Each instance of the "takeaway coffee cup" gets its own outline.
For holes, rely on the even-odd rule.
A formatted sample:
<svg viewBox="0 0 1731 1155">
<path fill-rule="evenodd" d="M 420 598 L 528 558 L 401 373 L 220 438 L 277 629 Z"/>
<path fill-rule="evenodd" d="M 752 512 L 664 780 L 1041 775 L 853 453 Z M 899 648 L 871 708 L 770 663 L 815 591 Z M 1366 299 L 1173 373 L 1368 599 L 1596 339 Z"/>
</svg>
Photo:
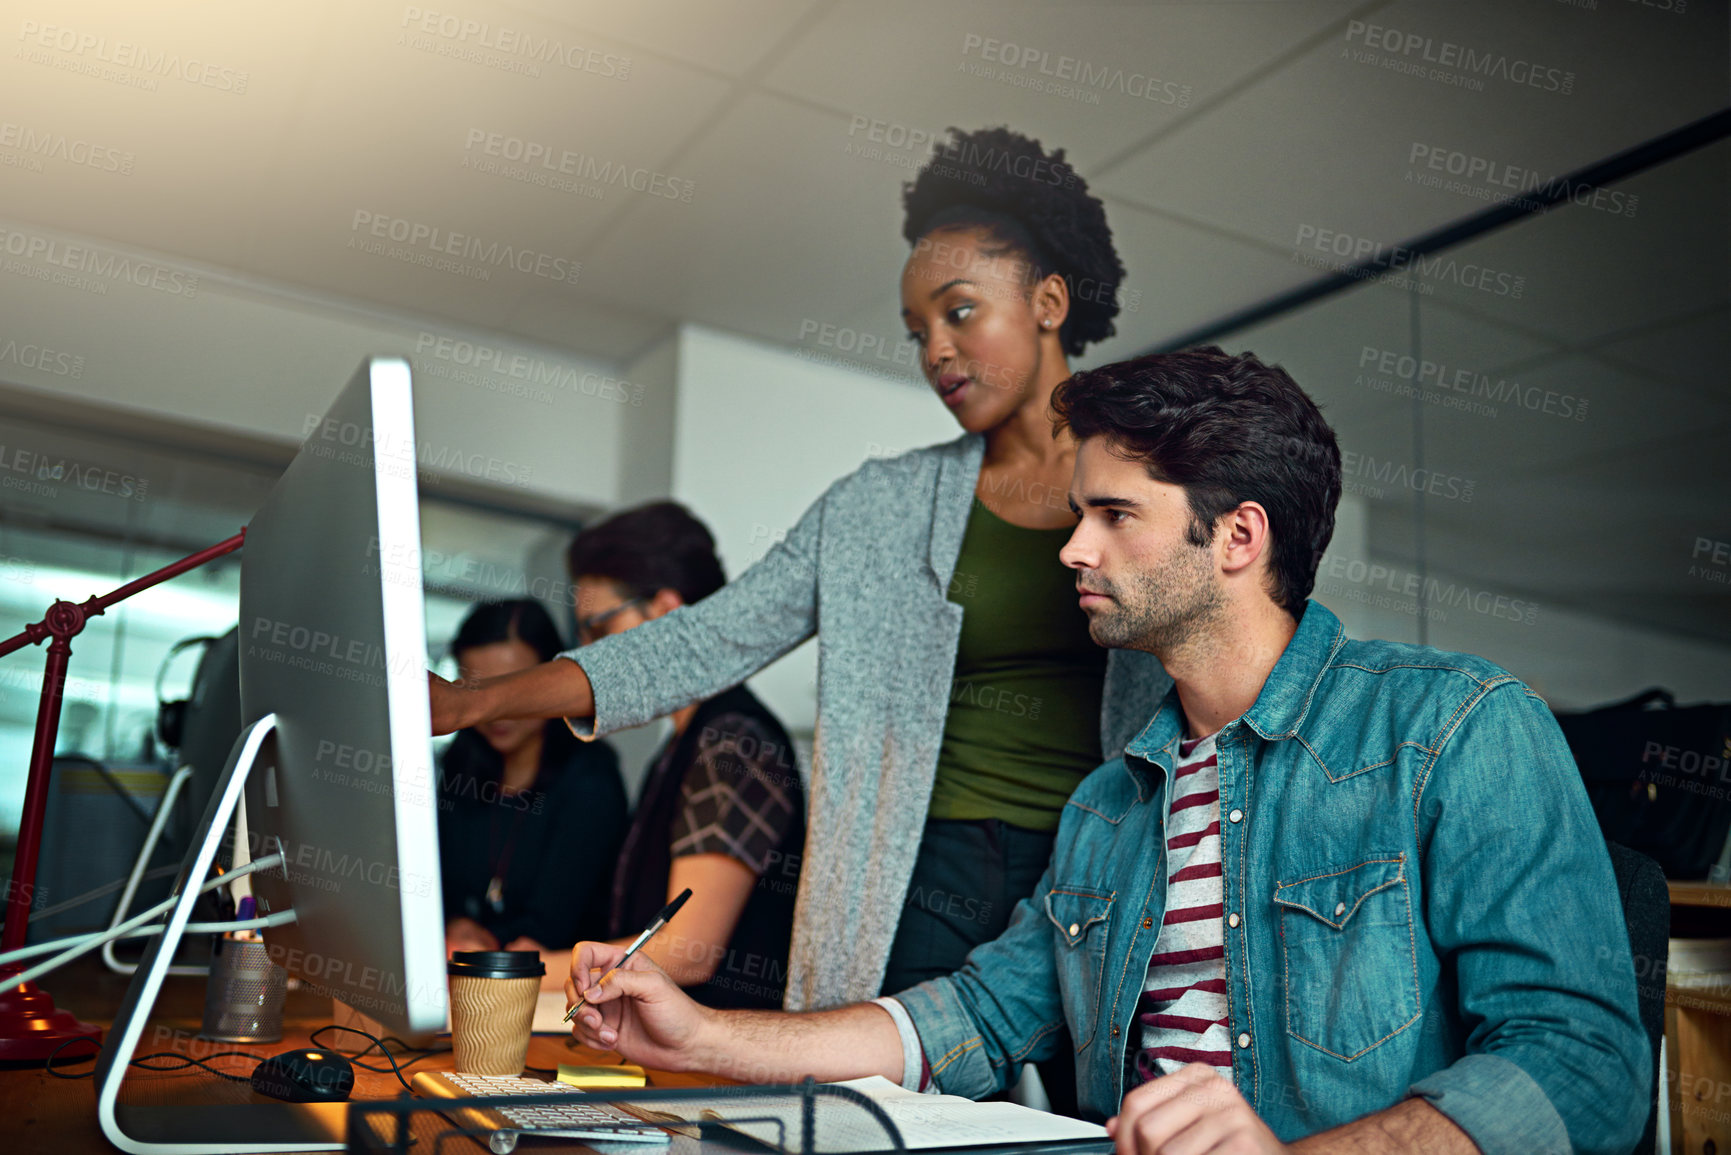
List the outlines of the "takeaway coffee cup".
<svg viewBox="0 0 1731 1155">
<path fill-rule="evenodd" d="M 537 951 L 469 951 L 452 953 L 448 965 L 451 1028 L 456 1072 L 482 1075 L 518 1076 L 524 1067 L 544 966 Z"/>
</svg>

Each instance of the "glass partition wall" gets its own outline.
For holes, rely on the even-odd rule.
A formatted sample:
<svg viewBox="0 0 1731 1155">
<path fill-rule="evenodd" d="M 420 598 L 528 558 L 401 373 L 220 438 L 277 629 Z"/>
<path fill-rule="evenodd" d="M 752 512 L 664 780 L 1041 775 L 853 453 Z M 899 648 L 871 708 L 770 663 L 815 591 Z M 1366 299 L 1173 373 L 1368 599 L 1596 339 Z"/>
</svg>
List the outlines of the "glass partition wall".
<svg viewBox="0 0 1731 1155">
<path fill-rule="evenodd" d="M 1341 441 L 1344 493 L 1334 544 L 1322 564 L 1316 595 L 1356 633 L 1484 654 L 1531 683 L 1559 710 L 1593 707 L 1659 684 L 1682 700 L 1731 699 L 1731 271 L 1731 144 L 1720 141 L 1603 188 L 1580 190 L 1559 205 L 1268 320 L 1214 339 L 1284 365 L 1323 406 Z"/>
<path fill-rule="evenodd" d="M 248 452 L 156 447 L 138 439 L 83 432 L 65 423 L 9 414 L 0 423 L 0 617 L 6 635 L 42 617 L 54 599 L 83 601 L 235 534 L 250 519 L 288 458 L 279 448 L 270 461 Z M 169 658 L 180 641 L 225 633 L 237 623 L 240 555 L 230 555 L 133 597 L 93 620 L 75 640 L 56 753 L 100 762 L 148 795 L 149 782 L 126 779 L 127 767 L 157 767 L 148 777 L 160 779 L 170 753 L 154 737 L 159 698 L 186 698 L 201 650 L 194 645 Z M 430 649 L 442 673 L 455 672 L 445 648 L 471 602 L 494 598 L 536 596 L 551 606 L 569 635 L 573 600 L 562 568 L 562 550 L 577 522 L 578 510 L 568 520 L 426 496 L 422 505 L 423 564 Z M 41 686 L 43 651 L 38 645 L 0 659 L 0 844 L 8 848 L 16 833 Z M 82 775 L 78 779 L 100 794 L 114 793 L 113 784 Z"/>
</svg>

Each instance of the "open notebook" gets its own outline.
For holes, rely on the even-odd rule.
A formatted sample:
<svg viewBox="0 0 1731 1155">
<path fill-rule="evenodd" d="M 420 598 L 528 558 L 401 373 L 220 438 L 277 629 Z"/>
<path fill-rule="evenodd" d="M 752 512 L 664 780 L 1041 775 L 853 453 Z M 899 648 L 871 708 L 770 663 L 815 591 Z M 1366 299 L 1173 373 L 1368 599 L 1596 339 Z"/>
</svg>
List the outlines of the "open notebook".
<svg viewBox="0 0 1731 1155">
<path fill-rule="evenodd" d="M 1100 1126 L 1006 1102 L 979 1103 L 961 1097 L 912 1093 L 879 1076 L 833 1084 L 863 1093 L 879 1105 L 899 1129 L 908 1150 L 1047 1142 L 1106 1140 L 1106 1131 Z M 800 1100 L 764 1097 L 620 1105 L 645 1118 L 720 1122 L 769 1146 L 797 1154 L 801 1140 Z M 857 1105 L 832 1097 L 819 1097 L 816 1103 L 815 1149 L 825 1155 L 853 1155 L 890 1150 L 892 1144 L 877 1120 Z"/>
</svg>

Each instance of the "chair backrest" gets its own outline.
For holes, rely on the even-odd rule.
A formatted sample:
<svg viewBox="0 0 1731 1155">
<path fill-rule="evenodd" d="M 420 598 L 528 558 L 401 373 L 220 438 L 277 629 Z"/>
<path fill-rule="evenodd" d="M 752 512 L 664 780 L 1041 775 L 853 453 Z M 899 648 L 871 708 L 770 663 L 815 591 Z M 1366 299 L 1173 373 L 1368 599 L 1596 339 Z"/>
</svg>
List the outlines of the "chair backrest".
<svg viewBox="0 0 1731 1155">
<path fill-rule="evenodd" d="M 1658 1065 L 1663 1026 L 1670 923 L 1670 896 L 1663 871 L 1652 858 L 1609 840 L 1606 844 L 1614 869 L 1636 973 L 1639 1016 L 1649 1039 L 1653 1078 L 1647 1101 L 1655 1105 L 1662 1074 Z M 1655 1151 L 1657 1109 L 1650 1110 L 1642 1137 L 1634 1149 L 1635 1155 L 1651 1155 Z"/>
</svg>

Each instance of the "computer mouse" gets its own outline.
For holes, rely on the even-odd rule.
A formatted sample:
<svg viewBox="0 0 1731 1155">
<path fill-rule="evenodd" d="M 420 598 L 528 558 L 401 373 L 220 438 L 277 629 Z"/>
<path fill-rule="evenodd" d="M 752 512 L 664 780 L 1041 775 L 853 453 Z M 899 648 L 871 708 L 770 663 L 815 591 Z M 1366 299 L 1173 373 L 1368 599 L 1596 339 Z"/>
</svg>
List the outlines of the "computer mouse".
<svg viewBox="0 0 1731 1155">
<path fill-rule="evenodd" d="M 251 1078 L 253 1089 L 262 1095 L 291 1102 L 337 1102 L 347 1100 L 354 1085 L 354 1069 L 345 1057 L 325 1049 L 308 1048 L 290 1051 L 270 1057 L 259 1064 Z"/>
</svg>

